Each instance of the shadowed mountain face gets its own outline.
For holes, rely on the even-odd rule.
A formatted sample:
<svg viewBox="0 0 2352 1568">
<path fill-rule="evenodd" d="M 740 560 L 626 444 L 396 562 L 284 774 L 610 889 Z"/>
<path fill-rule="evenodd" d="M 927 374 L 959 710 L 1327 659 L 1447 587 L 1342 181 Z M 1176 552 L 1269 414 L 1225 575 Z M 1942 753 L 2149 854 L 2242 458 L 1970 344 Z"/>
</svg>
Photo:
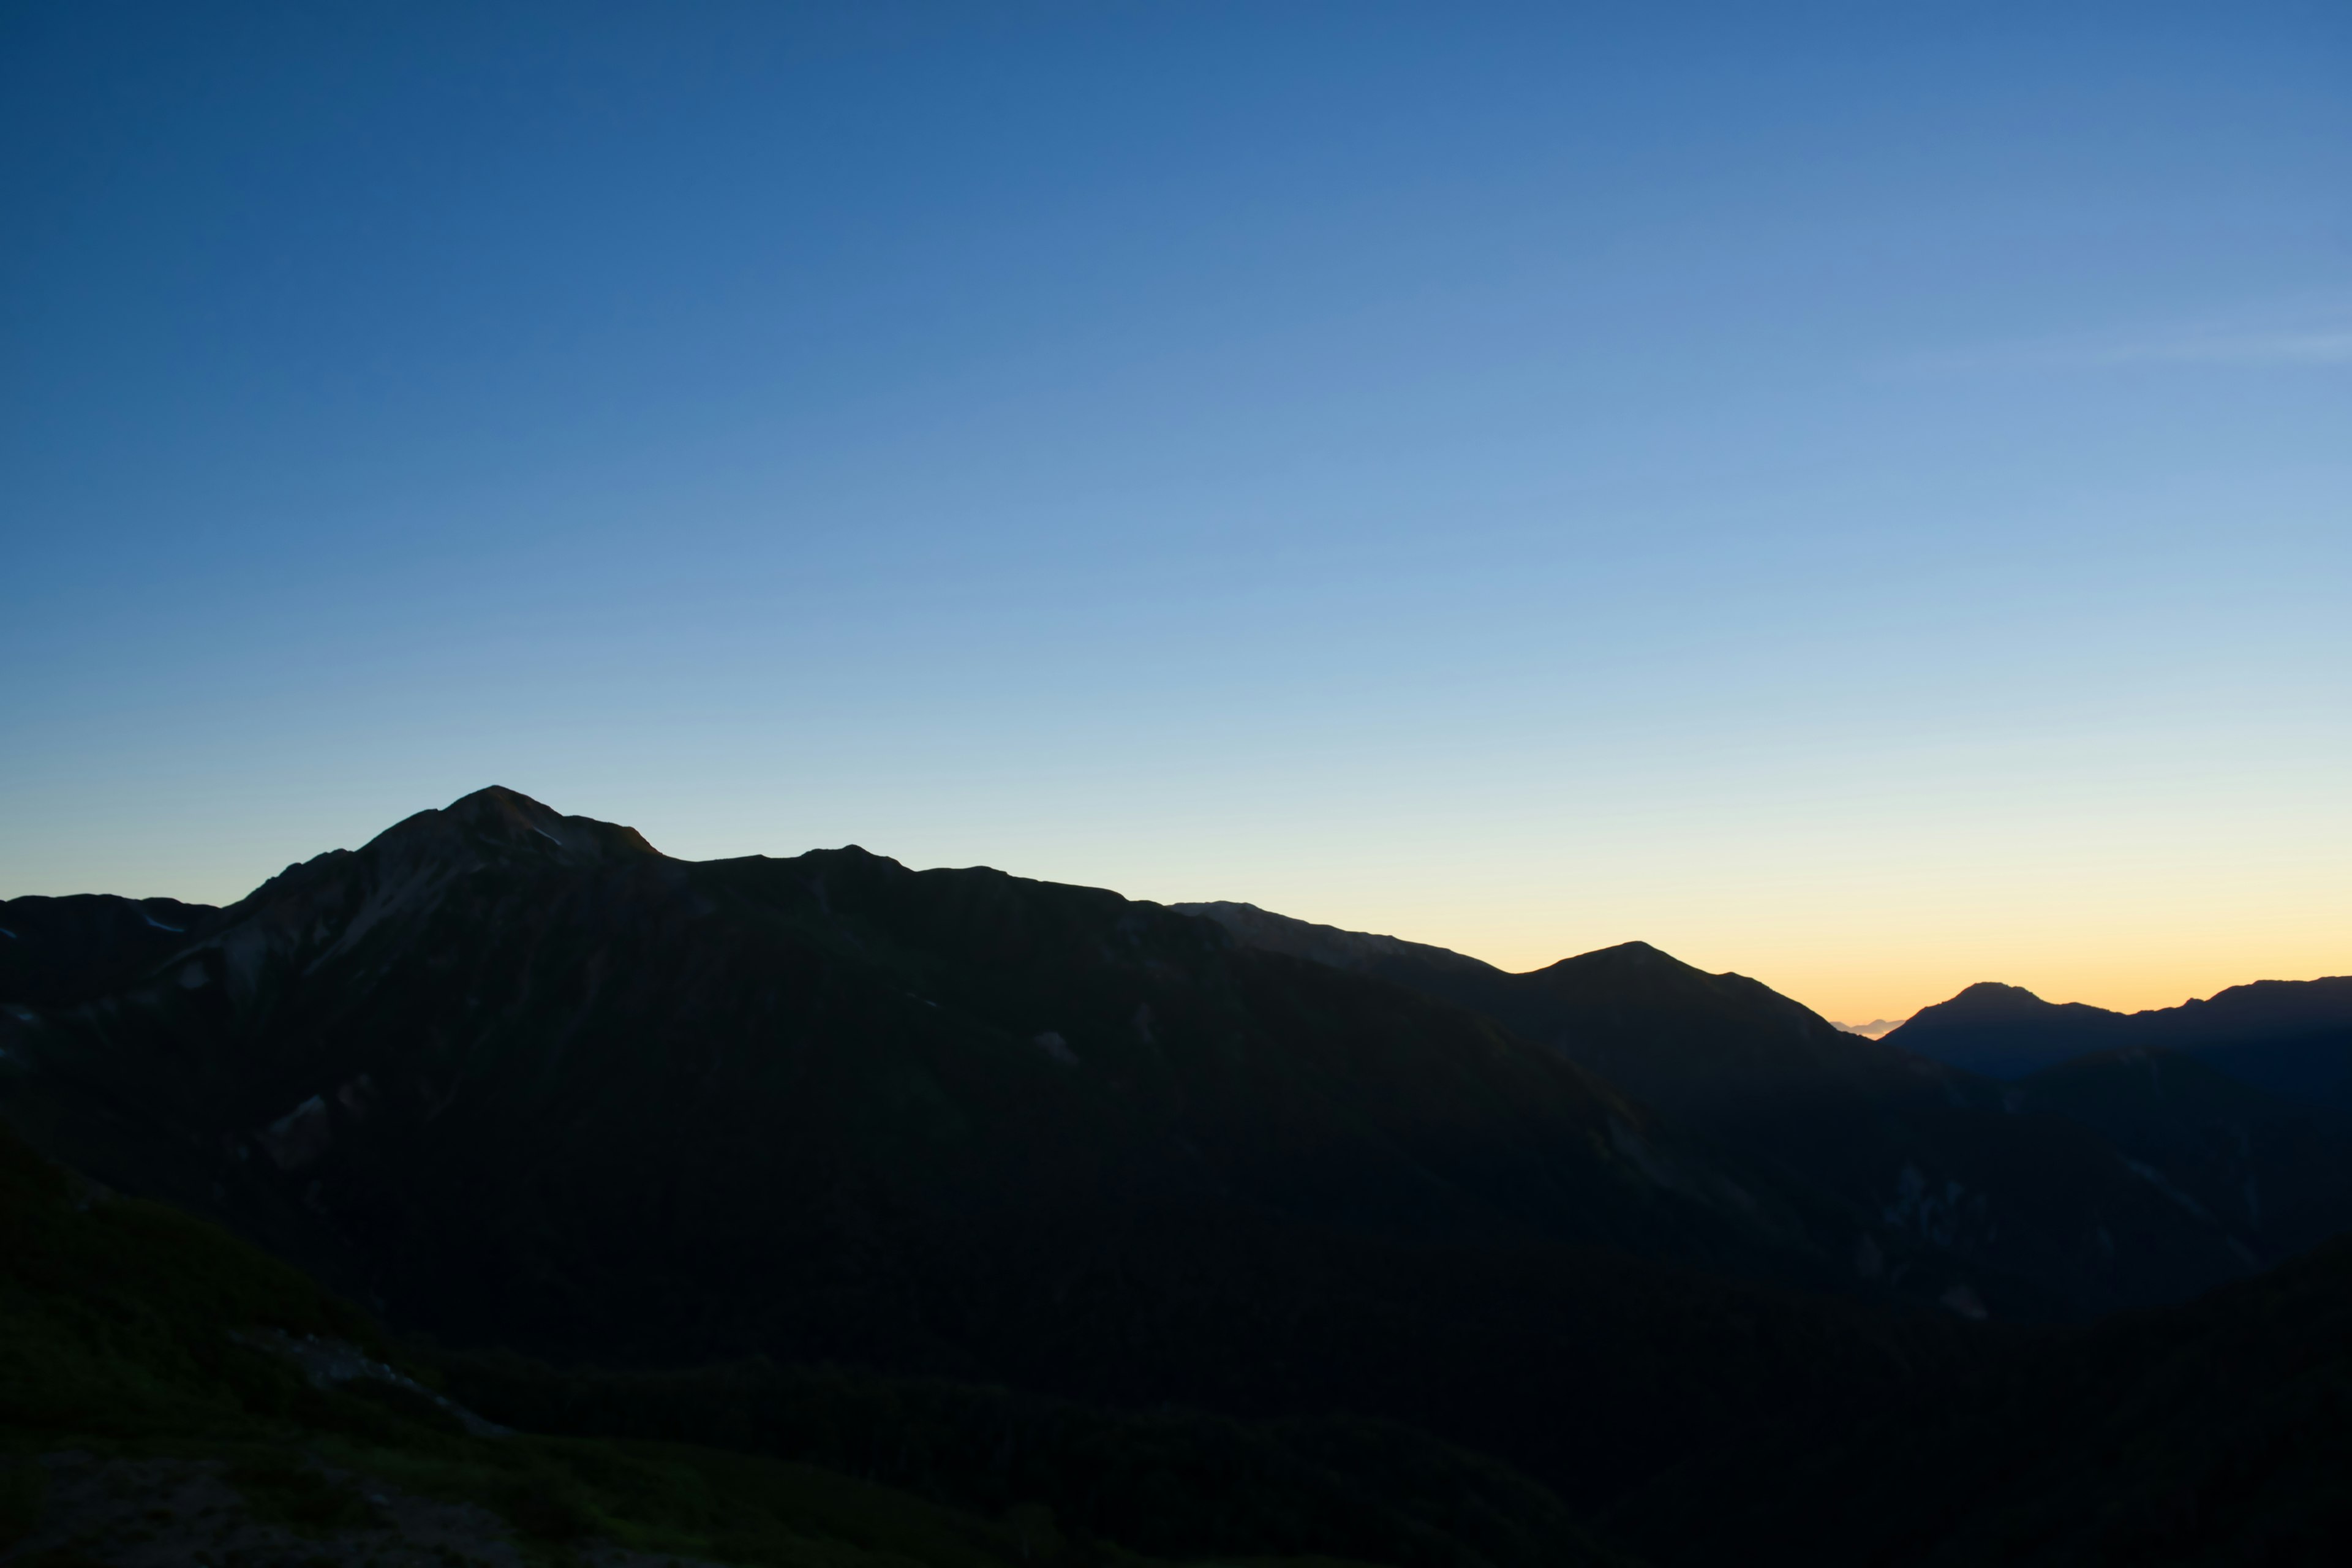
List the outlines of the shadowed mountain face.
<svg viewBox="0 0 2352 1568">
<path fill-rule="evenodd" d="M 2026 1111 L 2063 1117 L 2093 1130 L 2164 1186 L 2182 1205 L 2260 1234 L 2275 1252 L 2295 1253 L 2352 1228 L 2352 1146 L 2340 1123 L 2225 1074 L 2200 1058 L 2168 1050 L 2135 1047 L 2072 1059 L 2020 1080 L 2009 1094 Z"/>
<path fill-rule="evenodd" d="M 2352 1171 L 2311 1151 L 2337 1142 L 2313 1130 L 2277 1134 L 2302 1150 L 2276 1170 L 2284 1210 L 2204 1203 L 2189 1195 L 2221 1179 L 2207 1154 L 2182 1140 L 2119 1146 L 2097 1120 L 2080 1114 L 2092 1092 L 2026 1094 L 1902 1048 L 1847 1033 L 1752 979 L 1705 973 L 1635 942 L 1516 976 L 1452 953 L 1312 927 L 1243 906 L 1191 906 L 1226 923 L 1242 939 L 1328 953 L 1349 966 L 1486 1013 L 1696 1131 L 1906 1236 L 1964 1274 L 1972 1296 L 2000 1316 L 2063 1316 L 2185 1298 L 2305 1247 L 2352 1210 Z M 1917 1267 L 1857 1248 L 1856 1272 Z"/>
<path fill-rule="evenodd" d="M 1655 1563 L 2037 1564 L 2334 1565 L 2352 1559 L 2352 1504 L 2344 1481 L 2352 1447 L 2352 1244 L 2338 1241 L 2262 1276 L 2187 1304 L 2023 1340 L 1995 1363 L 1925 1393 L 1916 1403 L 1827 1443 L 1798 1434 L 1698 1456 L 1615 1515 L 1613 1525 Z"/>
<path fill-rule="evenodd" d="M 1971 985 L 1949 1001 L 1923 1009 L 1887 1038 L 1906 1049 L 1992 1077 L 2015 1078 L 2087 1054 L 2125 1048 L 2164 1049 L 2194 1055 L 2236 1078 L 2311 1108 L 2352 1112 L 2352 976 L 2302 982 L 2259 981 L 2175 1007 L 2124 1015 L 2080 1004 L 2051 1004 L 2021 988 L 1987 983 Z"/>
<path fill-rule="evenodd" d="M 1576 1487 L 1601 1487 L 1775 1404 L 1873 1397 L 1932 1362 L 1944 1340 L 1628 1258 L 1891 1294 L 1853 1269 L 1857 1247 L 1916 1265 L 1930 1300 L 1947 1285 L 1907 1237 L 1679 1129 L 1564 1058 L 1448 1003 L 1236 942 L 1217 924 L 1107 893 L 976 870 L 914 872 L 858 849 L 689 865 L 659 856 L 636 835 L 489 790 L 288 871 L 205 925 L 131 990 L 5 1022 L 0 1109 L 40 1145 L 111 1184 L 211 1211 L 445 1341 L 667 1365 L 753 1353 L 996 1380 L 1116 1403 L 1173 1399 L 1249 1415 L 1362 1409 L 1455 1434 Z M 1730 1322 L 1808 1355 L 1768 1352 L 1719 1389 Z M 1606 1422 L 1560 1423 L 1570 1405 L 1608 1409 Z M 1662 1352 L 1629 1364 L 1621 1348 L 1636 1337 Z"/>
<path fill-rule="evenodd" d="M 106 895 L 75 895 L 64 897 L 26 896 L 0 901 L 0 1003 L 54 1005 L 86 1000 L 131 984 L 218 911 L 213 908 L 168 899 L 134 900 Z"/>
</svg>

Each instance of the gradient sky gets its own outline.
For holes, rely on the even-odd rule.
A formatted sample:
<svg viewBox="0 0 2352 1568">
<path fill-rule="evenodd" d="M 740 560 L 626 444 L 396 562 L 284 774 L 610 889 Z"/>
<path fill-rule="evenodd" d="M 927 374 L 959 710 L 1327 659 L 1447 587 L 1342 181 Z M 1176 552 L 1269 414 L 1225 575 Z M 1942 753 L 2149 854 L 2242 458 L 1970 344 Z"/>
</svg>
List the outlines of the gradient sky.
<svg viewBox="0 0 2352 1568">
<path fill-rule="evenodd" d="M 1518 969 L 1632 937 L 1769 982 L 1836 1018 L 1896 1016 L 1982 978 L 2121 1008 L 2352 965 L 2352 6 L 2310 5 L 8 5 L 0 28 L 0 894 L 98 890 L 226 901 L 283 866 L 495 781 L 698 858 L 858 842 L 916 865 L 982 864 L 1162 900 L 1223 898 L 1452 946 Z"/>
</svg>

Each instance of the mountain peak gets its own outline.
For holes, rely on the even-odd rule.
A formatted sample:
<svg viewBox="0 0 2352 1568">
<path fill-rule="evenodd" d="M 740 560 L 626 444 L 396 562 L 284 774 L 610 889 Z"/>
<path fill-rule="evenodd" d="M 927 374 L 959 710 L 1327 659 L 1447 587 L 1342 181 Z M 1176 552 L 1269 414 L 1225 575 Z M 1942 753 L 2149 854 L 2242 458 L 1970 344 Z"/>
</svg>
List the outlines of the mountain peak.
<svg viewBox="0 0 2352 1568">
<path fill-rule="evenodd" d="M 1971 984 L 1946 1001 L 1922 1009 L 1913 1016 L 1910 1024 L 1941 1026 L 1998 1022 L 2041 1022 L 2064 1017 L 2081 1019 L 2120 1017 L 2107 1010 L 2079 1003 L 2053 1003 L 2023 987 L 1989 981 Z"/>
<path fill-rule="evenodd" d="M 2125 1016 L 2083 1003 L 2051 1003 L 2024 987 L 1979 981 L 1945 1001 L 1922 1008 L 1883 1038 L 1897 1047 L 1972 1071 L 2011 1078 L 2064 1058 L 2112 1043 Z"/>
<path fill-rule="evenodd" d="M 1566 972 L 1572 969 L 1583 970 L 1664 969 L 1698 974 L 1703 973 L 1650 943 L 1640 940 L 1633 940 L 1564 958 L 1537 973 Z"/>
<path fill-rule="evenodd" d="M 463 816 L 492 812 L 520 812 L 555 816 L 551 808 L 517 790 L 495 784 L 478 789 L 458 798 L 444 809 L 450 814 Z"/>
<path fill-rule="evenodd" d="M 494 784 L 463 795 L 445 808 L 416 813 L 377 836 L 370 848 L 405 848 L 426 853 L 525 849 L 554 855 L 568 863 L 607 862 L 659 854 L 635 829 L 583 816 L 567 816 L 517 790 Z"/>
<path fill-rule="evenodd" d="M 2036 1011 L 2055 1005 L 2025 988 L 1996 982 L 1985 981 L 1969 984 L 1941 1005 L 1949 1008 L 1964 1008 L 1979 1016 L 1996 1010 L 2011 1012 Z"/>
</svg>

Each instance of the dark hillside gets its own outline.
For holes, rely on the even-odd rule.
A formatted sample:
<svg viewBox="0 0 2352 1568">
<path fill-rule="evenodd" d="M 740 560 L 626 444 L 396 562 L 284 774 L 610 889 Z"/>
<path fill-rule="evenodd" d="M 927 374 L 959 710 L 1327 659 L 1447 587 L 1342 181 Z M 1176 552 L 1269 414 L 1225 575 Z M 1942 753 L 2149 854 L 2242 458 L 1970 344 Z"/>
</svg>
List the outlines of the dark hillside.
<svg viewBox="0 0 2352 1568">
<path fill-rule="evenodd" d="M 2092 1127 L 2125 1155 L 2159 1175 L 2181 1203 L 2229 1219 L 2231 1227 L 2260 1239 L 2266 1255 L 2287 1257 L 2352 1228 L 2352 1142 L 2341 1120 L 2242 1082 L 2197 1055 L 2137 1047 L 2078 1058 L 2018 1081 L 2011 1092 L 2021 1107 Z"/>
<path fill-rule="evenodd" d="M 1018 1401 L 1003 1392 L 820 1373 L 669 1380 L 693 1395 L 653 1402 L 669 1419 L 636 1420 L 634 1443 L 502 1434 L 415 1381 L 430 1369 L 300 1272 L 169 1207 L 115 1198 L 38 1158 L 0 1128 L 0 1558 L 26 1539 L 47 1563 L 156 1561 L 156 1547 L 244 1561 L 374 1563 L 450 1560 L 450 1529 L 488 1552 L 520 1543 L 538 1561 L 572 1562 L 571 1551 L 599 1541 L 705 1561 L 842 1568 L 984 1568 L 1014 1563 L 1148 1568 L 1128 1547 L 1139 1542 L 1276 1561 L 1289 1552 L 1427 1568 L 1524 1568 L 1613 1562 L 1543 1489 L 1499 1466 L 1406 1430 L 1349 1423 L 1280 1431 L 1173 1414 L 1130 1418 Z M 463 1380 L 459 1395 L 502 1394 L 513 1426 L 576 1431 L 607 1396 L 598 1384 L 508 1362 Z M 877 1455 L 896 1456 L 911 1489 L 876 1485 Z M 1001 1463 L 1005 1434 L 1025 1436 L 1019 1466 Z M 674 1418 L 713 1405 L 730 1420 Z M 733 1451 L 658 1438 L 715 1437 Z"/>
<path fill-rule="evenodd" d="M 2352 1557 L 2352 1243 L 2340 1243 L 2189 1305 L 2120 1317 L 2087 1329 L 2042 1331 L 1889 1416 L 1826 1442 L 1800 1436 L 1719 1454 L 1671 1478 L 1614 1522 L 1659 1562 L 1910 1565 L 2009 1563 L 2036 1564 L 2331 1565 Z"/>
</svg>

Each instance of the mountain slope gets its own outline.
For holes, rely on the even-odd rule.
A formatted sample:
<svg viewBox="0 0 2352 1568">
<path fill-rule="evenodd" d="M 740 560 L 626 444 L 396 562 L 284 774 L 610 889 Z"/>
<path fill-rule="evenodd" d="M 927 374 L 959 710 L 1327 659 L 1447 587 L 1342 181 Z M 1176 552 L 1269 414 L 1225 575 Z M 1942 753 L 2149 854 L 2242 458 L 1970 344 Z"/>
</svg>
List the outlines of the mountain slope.
<svg viewBox="0 0 2352 1568">
<path fill-rule="evenodd" d="M 1853 1269 L 1898 1277 L 1940 1265 L 1957 1308 L 1981 1302 L 1998 1316 L 2063 1317 L 2184 1298 L 2236 1278 L 2312 1240 L 2307 1228 L 2284 1236 L 2252 1223 L 2244 1211 L 2184 1204 L 2164 1178 L 2164 1160 L 2135 1159 L 2054 1100 L 2020 1096 L 1988 1079 L 1843 1030 L 1742 975 L 1710 975 L 1635 942 L 1514 975 L 1451 954 L 1434 963 L 1409 944 L 1378 945 L 1253 910 L 1250 921 L 1229 925 L 1244 940 L 1316 947 L 1349 965 L 1486 1013 L 1717 1142 L 1743 1151 L 1880 1226 L 1898 1229 L 1927 1256 L 1885 1254 L 1884 1231 L 1857 1226 Z M 2352 1196 L 2324 1162 L 2306 1173 L 2326 1188 L 2306 1198 L 2320 1209 Z M 1223 921 L 1231 906 L 1192 906 Z"/>
<path fill-rule="evenodd" d="M 1307 960 L 1349 973 L 1391 981 L 1426 991 L 1425 977 L 1433 973 L 1452 975 L 1457 984 L 1472 987 L 1507 978 L 1505 973 L 1479 961 L 1444 948 L 1295 920 L 1244 902 L 1217 901 L 1171 905 L 1179 911 L 1208 918 L 1229 930 L 1249 947 Z"/>
</svg>

